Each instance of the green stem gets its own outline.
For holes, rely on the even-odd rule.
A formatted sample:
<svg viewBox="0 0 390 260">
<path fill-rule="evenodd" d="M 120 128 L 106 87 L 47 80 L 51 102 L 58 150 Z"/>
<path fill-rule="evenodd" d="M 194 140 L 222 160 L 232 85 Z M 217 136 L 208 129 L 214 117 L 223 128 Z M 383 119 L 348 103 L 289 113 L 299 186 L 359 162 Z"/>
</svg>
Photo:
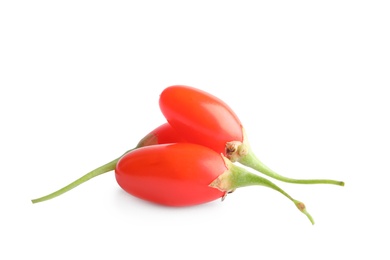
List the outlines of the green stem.
<svg viewBox="0 0 390 260">
<path fill-rule="evenodd" d="M 249 172 L 237 166 L 233 165 L 231 169 L 232 171 L 232 175 L 234 179 L 235 185 L 233 185 L 234 189 L 236 188 L 255 185 L 259 185 L 264 186 L 270 188 L 279 192 L 292 201 L 301 212 L 306 215 L 312 224 L 314 224 L 314 221 L 310 214 L 307 212 L 304 203 L 301 202 L 293 198 L 286 192 L 275 184 L 269 180 L 262 177 Z"/>
<path fill-rule="evenodd" d="M 258 185 L 267 187 L 277 191 L 282 194 L 294 203 L 297 208 L 304 214 L 305 214 L 312 224 L 314 224 L 314 220 L 311 216 L 307 211 L 304 203 L 293 198 L 287 193 L 271 181 L 260 176 L 252 173 L 243 168 L 236 165 L 224 158 L 228 169 L 226 172 L 221 175 L 214 181 L 209 185 L 212 187 L 217 188 L 223 191 L 229 192 L 234 190 L 238 188 L 249 186 Z"/>
<path fill-rule="evenodd" d="M 59 196 L 63 194 L 85 182 L 95 177 L 100 175 L 111 171 L 115 169 L 116 165 L 119 160 L 123 155 L 122 156 L 93 170 L 84 175 L 83 176 L 64 187 L 54 192 L 42 197 L 35 199 L 32 200 L 32 203 L 36 203 L 45 201 Z M 125 154 L 133 150 L 135 149 L 127 151 Z"/>
<path fill-rule="evenodd" d="M 302 184 L 331 184 L 335 185 L 344 186 L 344 182 L 342 181 L 333 180 L 327 179 L 295 179 L 282 176 L 272 170 L 259 160 L 252 151 L 252 150 L 249 149 L 247 154 L 241 157 L 238 161 L 242 164 L 249 167 L 254 169 L 268 176 L 281 181 L 289 183 Z"/>
</svg>

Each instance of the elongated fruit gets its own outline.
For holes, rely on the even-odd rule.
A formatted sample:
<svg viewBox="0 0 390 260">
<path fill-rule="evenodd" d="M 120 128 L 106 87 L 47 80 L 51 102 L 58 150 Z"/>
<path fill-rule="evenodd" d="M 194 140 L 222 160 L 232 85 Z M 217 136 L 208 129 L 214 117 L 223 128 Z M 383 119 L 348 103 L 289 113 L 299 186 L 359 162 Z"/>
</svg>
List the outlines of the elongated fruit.
<svg viewBox="0 0 390 260">
<path fill-rule="evenodd" d="M 207 147 L 190 143 L 177 143 L 175 144 L 166 144 L 143 147 L 126 154 L 118 162 L 116 166 L 115 173 L 116 179 L 119 185 L 127 192 L 139 198 L 159 204 L 170 206 L 190 206 L 209 202 L 220 198 L 224 198 L 228 193 L 238 188 L 254 185 L 261 185 L 276 190 L 292 201 L 300 211 L 306 215 L 313 224 L 315 222 L 306 210 L 305 205 L 301 202 L 294 199 L 280 188 L 270 181 L 234 164 L 224 156 Z"/>
<path fill-rule="evenodd" d="M 159 101 L 160 109 L 167 120 L 177 131 L 177 132 L 189 142 L 206 146 L 219 153 L 222 153 L 233 162 L 237 161 L 262 173 L 278 180 L 291 183 L 308 184 L 331 184 L 344 186 L 344 182 L 335 180 L 323 179 L 295 179 L 286 177 L 279 174 L 269 168 L 256 157 L 250 146 L 243 127 L 240 120 L 231 108 L 224 102 L 218 98 L 202 90 L 187 86 L 176 85 L 168 87 L 162 91 Z"/>
</svg>

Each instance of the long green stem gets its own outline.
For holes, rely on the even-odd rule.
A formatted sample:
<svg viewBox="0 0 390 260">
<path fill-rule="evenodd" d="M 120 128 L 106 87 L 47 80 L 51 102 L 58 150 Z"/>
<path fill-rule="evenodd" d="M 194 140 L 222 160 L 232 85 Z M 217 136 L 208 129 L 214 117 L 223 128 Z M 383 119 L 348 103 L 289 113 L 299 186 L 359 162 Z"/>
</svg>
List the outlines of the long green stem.
<svg viewBox="0 0 390 260">
<path fill-rule="evenodd" d="M 279 192 L 292 201 L 299 210 L 304 214 L 305 214 L 312 224 L 314 224 L 314 220 L 311 216 L 307 211 L 304 203 L 293 198 L 286 192 L 271 181 L 260 176 L 252 173 L 243 168 L 233 164 L 229 160 L 224 158 L 227 166 L 228 170 L 211 183 L 210 186 L 227 192 L 232 191 L 238 188 L 249 186 L 257 185 L 264 186 L 270 188 Z"/>
<path fill-rule="evenodd" d="M 32 203 L 36 203 L 45 201 L 59 196 L 63 194 L 85 182 L 95 177 L 100 175 L 111 171 L 115 169 L 116 165 L 119 160 L 123 155 L 122 156 L 91 171 L 76 180 L 64 187 L 54 192 L 42 197 L 35 199 L 32 200 Z M 134 149 L 127 151 L 125 154 L 133 150 Z"/>
<path fill-rule="evenodd" d="M 344 186 L 344 182 L 342 181 L 333 180 L 327 179 L 296 179 L 285 177 L 275 172 L 268 167 L 257 158 L 253 152 L 249 149 L 248 153 L 240 158 L 238 161 L 242 164 L 249 167 L 254 169 L 268 176 L 281 181 L 289 183 L 302 184 L 331 184 L 335 185 Z"/>
</svg>

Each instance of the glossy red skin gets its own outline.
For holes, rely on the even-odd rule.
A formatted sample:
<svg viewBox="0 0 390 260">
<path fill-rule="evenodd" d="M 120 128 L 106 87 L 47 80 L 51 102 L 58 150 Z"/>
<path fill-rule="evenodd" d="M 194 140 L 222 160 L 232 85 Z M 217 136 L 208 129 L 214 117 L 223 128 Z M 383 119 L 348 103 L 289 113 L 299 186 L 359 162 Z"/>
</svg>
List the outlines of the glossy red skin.
<svg viewBox="0 0 390 260">
<path fill-rule="evenodd" d="M 152 131 L 151 134 L 153 134 L 157 137 L 158 141 L 158 144 L 176 143 L 180 142 L 184 142 L 186 141 L 169 123 L 165 123 L 163 124 Z"/>
<path fill-rule="evenodd" d="M 221 155 L 206 147 L 189 143 L 178 143 L 174 144 L 165 144 L 142 147 L 131 152 L 125 155 L 118 161 L 115 171 L 116 180 L 122 189 L 135 196 L 148 201 L 169 206 L 190 206 L 209 202 L 222 197 L 225 193 L 215 188 L 209 187 L 210 183 L 227 170 L 225 163 Z"/>
<path fill-rule="evenodd" d="M 141 139 L 137 146 L 137 147 L 141 147 L 151 145 L 161 144 L 174 143 L 179 143 L 186 142 L 186 140 L 168 123 L 164 123 L 150 132 L 145 137 Z"/>
<path fill-rule="evenodd" d="M 168 87 L 161 92 L 159 103 L 161 111 L 167 120 L 178 132 L 182 136 L 189 142 L 206 146 L 219 153 L 225 153 L 225 147 L 227 142 L 234 141 L 243 141 L 243 134 L 242 125 L 238 117 L 228 105 L 218 98 L 204 91 L 188 86 L 177 85 Z"/>
</svg>

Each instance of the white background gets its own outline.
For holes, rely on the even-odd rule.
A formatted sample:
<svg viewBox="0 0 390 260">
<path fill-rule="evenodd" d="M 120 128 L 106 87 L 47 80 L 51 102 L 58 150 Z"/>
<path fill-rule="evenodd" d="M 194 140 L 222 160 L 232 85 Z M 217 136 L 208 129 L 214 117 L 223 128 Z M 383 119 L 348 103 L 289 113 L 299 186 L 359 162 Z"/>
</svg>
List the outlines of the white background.
<svg viewBox="0 0 390 260">
<path fill-rule="evenodd" d="M 390 10 L 388 1 L 79 1 L 2 1 L 0 5 L 0 96 L 1 130 L 0 215 L 1 259 L 175 259 L 351 259 L 358 257 L 373 259 L 389 259 L 388 240 L 390 231 L 389 220 L 390 128 L 389 124 L 390 48 Z M 136 144 L 142 136 L 165 121 L 158 107 L 159 94 L 166 87 L 174 84 L 185 84 L 205 90 L 221 98 L 234 109 L 246 128 L 252 148 L 263 162 L 281 174 L 297 178 L 331 178 L 345 181 L 346 186 L 318 185 L 307 186 L 275 182 L 294 197 L 304 202 L 317 223 L 313 226 L 284 196 L 262 186 L 239 189 L 223 202 L 217 201 L 191 208 L 167 208 L 144 202 L 127 194 L 118 187 L 113 172 L 100 176 L 53 200 L 33 205 L 30 200 L 58 189 L 92 169 L 115 158 Z"/>
</svg>

